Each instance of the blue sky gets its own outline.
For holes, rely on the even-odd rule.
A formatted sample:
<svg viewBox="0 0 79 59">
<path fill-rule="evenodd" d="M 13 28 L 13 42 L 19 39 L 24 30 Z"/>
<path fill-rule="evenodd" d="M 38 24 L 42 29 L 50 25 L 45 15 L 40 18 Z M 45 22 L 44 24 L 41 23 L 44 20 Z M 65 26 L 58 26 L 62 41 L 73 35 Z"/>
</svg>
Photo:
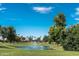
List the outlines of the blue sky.
<svg viewBox="0 0 79 59">
<path fill-rule="evenodd" d="M 52 4 L 48 3 L 36 3 L 38 4 L 34 3 L 3 3 L 1 4 L 0 5 L 0 25 L 5 26 L 14 26 L 16 30 L 17 34 L 19 34 L 25 36 L 29 36 L 31 35 L 36 36 L 40 36 L 47 35 L 50 27 L 51 26 L 54 24 L 53 20 L 54 16 L 55 16 L 59 13 L 64 13 L 66 17 L 66 21 L 67 25 L 68 26 L 78 23 L 79 23 L 79 4 L 75 4 L 71 3 L 73 4 L 69 3 L 71 4 L 65 3 L 66 4 L 62 3 L 64 4 L 60 3 L 50 3 Z"/>
</svg>

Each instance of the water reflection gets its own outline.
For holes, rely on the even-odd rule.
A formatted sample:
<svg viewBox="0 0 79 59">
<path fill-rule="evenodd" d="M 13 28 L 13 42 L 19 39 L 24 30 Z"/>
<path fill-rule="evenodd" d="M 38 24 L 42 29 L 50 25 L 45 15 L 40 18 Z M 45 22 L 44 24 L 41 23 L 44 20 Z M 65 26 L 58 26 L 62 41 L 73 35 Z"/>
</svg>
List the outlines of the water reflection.
<svg viewBox="0 0 79 59">
<path fill-rule="evenodd" d="M 47 46 L 40 46 L 36 44 L 38 43 L 34 42 L 32 45 L 26 46 L 19 46 L 15 47 L 18 48 L 28 50 L 48 50 L 49 47 Z"/>
</svg>

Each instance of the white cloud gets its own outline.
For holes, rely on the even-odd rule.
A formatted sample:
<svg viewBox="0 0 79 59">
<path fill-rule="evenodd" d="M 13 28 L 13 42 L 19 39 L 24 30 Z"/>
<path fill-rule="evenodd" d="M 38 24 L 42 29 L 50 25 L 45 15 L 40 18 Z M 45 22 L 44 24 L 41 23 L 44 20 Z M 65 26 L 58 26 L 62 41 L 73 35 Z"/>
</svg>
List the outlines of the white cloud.
<svg viewBox="0 0 79 59">
<path fill-rule="evenodd" d="M 79 20 L 79 18 L 75 18 L 75 20 Z"/>
<path fill-rule="evenodd" d="M 33 7 L 33 10 L 37 11 L 35 12 L 43 13 L 47 13 L 51 11 L 54 7 Z"/>
<path fill-rule="evenodd" d="M 79 15 L 79 7 L 75 8 L 76 12 L 75 11 L 75 15 Z"/>
<path fill-rule="evenodd" d="M 1 6 L 0 11 L 6 10 L 6 8 L 2 7 Z"/>
<path fill-rule="evenodd" d="M 73 19 L 79 21 L 79 16 L 78 18 L 79 14 L 79 7 L 75 8 L 75 11 L 76 9 L 75 14 L 70 15 L 72 16 L 70 17 L 75 18 Z"/>
<path fill-rule="evenodd" d="M 7 8 L 3 7 L 1 3 L 0 4 L 0 12 L 4 13 Z"/>
<path fill-rule="evenodd" d="M 79 15 L 79 11 L 78 11 L 74 13 L 77 15 Z"/>
<path fill-rule="evenodd" d="M 7 8 L 4 7 L 2 3 L 0 3 L 0 12 L 4 13 L 5 12 Z"/>
<path fill-rule="evenodd" d="M 79 7 L 78 8 L 77 6 L 76 11 L 79 11 Z"/>
</svg>

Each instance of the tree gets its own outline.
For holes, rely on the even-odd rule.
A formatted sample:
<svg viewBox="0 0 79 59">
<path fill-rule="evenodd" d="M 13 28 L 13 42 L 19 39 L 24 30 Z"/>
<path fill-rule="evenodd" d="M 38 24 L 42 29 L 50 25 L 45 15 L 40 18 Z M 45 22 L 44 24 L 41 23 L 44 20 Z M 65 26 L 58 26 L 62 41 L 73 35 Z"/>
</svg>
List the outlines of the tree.
<svg viewBox="0 0 79 59">
<path fill-rule="evenodd" d="M 28 38 L 30 42 L 31 41 L 33 40 L 33 36 L 29 36 Z"/>
<path fill-rule="evenodd" d="M 45 35 L 43 38 L 43 42 L 48 42 L 49 38 L 50 37 Z"/>
<path fill-rule="evenodd" d="M 21 37 L 20 36 L 16 36 L 16 42 L 21 42 Z"/>
<path fill-rule="evenodd" d="M 49 39 L 50 44 L 52 42 L 56 42 L 58 45 L 60 41 L 59 42 L 60 34 L 59 36 L 60 30 L 55 26 L 54 26 L 50 28 L 49 33 L 50 41 Z"/>
<path fill-rule="evenodd" d="M 65 40 L 64 39 L 64 43 L 63 46 L 64 50 L 75 51 L 79 51 L 79 24 L 72 26 L 67 29 L 67 36 Z"/>
<path fill-rule="evenodd" d="M 55 25 L 55 26 L 60 27 L 65 27 L 66 26 L 66 22 L 65 17 L 63 13 L 59 13 L 57 16 L 56 15 L 54 19 Z"/>
<path fill-rule="evenodd" d="M 63 41 L 63 39 L 62 35 L 64 35 L 64 37 L 65 37 L 64 33 L 65 34 L 64 28 L 65 30 L 66 22 L 64 14 L 61 13 L 57 15 L 57 17 L 56 15 L 54 19 L 55 25 L 51 27 L 50 26 L 49 33 L 50 41 L 49 39 L 50 43 L 52 41 L 56 42 L 58 44 L 63 43 L 60 41 Z"/>
<path fill-rule="evenodd" d="M 42 41 L 41 40 L 41 37 L 39 37 L 35 40 L 38 42 Z"/>
<path fill-rule="evenodd" d="M 25 41 L 26 38 L 22 36 L 21 37 L 21 41 Z"/>
<path fill-rule="evenodd" d="M 12 43 L 13 42 L 16 40 L 16 33 L 15 29 L 11 26 L 7 28 L 7 37 L 8 41 Z"/>
</svg>

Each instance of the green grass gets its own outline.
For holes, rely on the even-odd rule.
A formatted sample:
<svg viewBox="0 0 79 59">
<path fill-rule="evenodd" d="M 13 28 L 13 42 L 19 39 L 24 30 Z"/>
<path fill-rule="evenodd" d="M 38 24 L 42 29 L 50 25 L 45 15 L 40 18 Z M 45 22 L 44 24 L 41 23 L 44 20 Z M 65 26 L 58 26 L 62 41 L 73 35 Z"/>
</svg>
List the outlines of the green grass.
<svg viewBox="0 0 79 59">
<path fill-rule="evenodd" d="M 0 50 L 0 55 L 3 56 L 79 56 L 79 52 L 69 51 L 63 51 L 51 50 L 22 50 L 18 49 L 20 50 L 14 49 L 3 49 L 5 50 Z"/>
<path fill-rule="evenodd" d="M 0 48 L 0 56 L 79 56 L 79 52 L 77 51 L 64 51 L 62 47 L 61 46 L 57 46 L 53 44 L 54 45 L 50 45 L 47 43 L 43 43 L 45 42 L 41 43 L 38 43 L 38 45 L 49 46 L 51 46 L 51 48 L 56 48 L 53 50 L 26 50 L 20 49 L 16 49 L 15 46 L 25 46 L 33 44 L 31 43 L 33 42 L 23 43 L 22 42 L 20 43 L 13 44 L 7 43 L 0 43 L 0 47 L 1 46 L 4 48 Z M 6 47 L 6 48 L 5 49 L 5 47 Z"/>
</svg>

